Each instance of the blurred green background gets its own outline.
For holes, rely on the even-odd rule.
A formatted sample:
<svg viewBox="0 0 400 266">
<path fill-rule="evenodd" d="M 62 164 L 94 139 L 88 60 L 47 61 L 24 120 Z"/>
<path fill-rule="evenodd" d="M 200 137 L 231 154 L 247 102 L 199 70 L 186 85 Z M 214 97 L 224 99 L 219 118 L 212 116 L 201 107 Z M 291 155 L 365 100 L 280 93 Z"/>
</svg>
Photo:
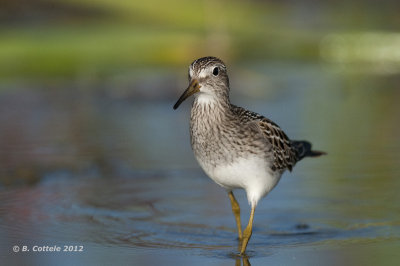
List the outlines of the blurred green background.
<svg viewBox="0 0 400 266">
<path fill-rule="evenodd" d="M 103 146 L 117 146 L 116 141 L 133 143 L 126 157 L 127 164 L 139 169 L 151 167 L 161 168 L 179 161 L 179 157 L 162 164 L 143 144 L 147 142 L 127 136 L 143 128 L 144 124 L 126 128 L 125 136 L 117 136 L 121 131 L 114 123 L 114 118 L 103 118 L 106 107 L 125 100 L 133 102 L 138 109 L 141 103 L 159 101 L 171 104 L 185 86 L 187 67 L 195 58 L 209 55 L 218 56 L 226 62 L 231 72 L 233 99 L 249 98 L 264 101 L 266 106 L 299 82 L 299 77 L 311 87 L 325 87 L 327 93 L 338 92 L 346 94 L 374 81 L 377 87 L 397 87 L 400 69 L 399 4 L 395 1 L 254 1 L 190 1 L 176 0 L 165 3 L 157 0 L 141 1 L 104 0 L 90 1 L 59 0 L 2 0 L 0 11 L 0 98 L 2 102 L 1 129 L 1 180 L 6 184 L 15 183 L 14 177 L 41 178 L 43 169 L 76 166 L 86 160 L 100 168 L 107 168 L 110 160 L 104 157 L 111 153 Z M 329 94 L 324 94 L 314 101 L 318 105 L 329 100 Z M 111 131 L 105 138 L 97 140 L 104 130 Z M 127 114 L 128 110 L 118 110 L 115 116 Z M 169 127 L 161 129 L 174 136 Z M 360 98 L 351 108 L 357 108 Z M 162 156 L 170 158 L 167 151 Z M 268 113 L 268 109 L 257 110 Z M 121 149 L 128 149 L 123 143 Z M 195 165 L 192 161 L 185 164 Z M 149 155 L 143 160 L 143 154 Z M 154 131 L 147 128 L 143 131 Z"/>
<path fill-rule="evenodd" d="M 2 0 L 0 14 L 1 29 L 0 52 L 0 74 L 3 82 L 34 81 L 50 80 L 57 82 L 86 79 L 93 80 L 114 78 L 119 73 L 147 67 L 176 67 L 185 66 L 194 58 L 208 54 L 217 55 L 229 62 L 246 62 L 256 60 L 322 61 L 361 64 L 379 64 L 377 71 L 398 71 L 400 58 L 398 47 L 400 43 L 398 32 L 400 23 L 397 1 L 291 1 L 190 1 L 176 0 L 166 3 L 156 0 L 142 1 L 100 0 L 94 1 L 84 0 L 80 1 L 68 0 L 57 1 L 39 0 Z"/>
<path fill-rule="evenodd" d="M 227 64 L 231 85 L 231 98 L 234 103 L 264 114 L 279 124 L 292 139 L 309 139 L 318 150 L 328 151 L 328 156 L 299 163 L 291 175 L 285 175 L 277 189 L 267 197 L 257 214 L 252 260 L 259 263 L 290 264 L 296 255 L 298 265 L 311 265 L 314 259 L 335 264 L 338 257 L 344 265 L 396 265 L 399 250 L 400 124 L 400 3 L 396 1 L 324 1 L 302 0 L 201 1 L 43 0 L 0 0 L 0 200 L 0 232 L 5 236 L 0 244 L 2 258 L 9 258 L 11 245 L 26 239 L 37 245 L 37 238 L 48 244 L 55 240 L 83 243 L 92 249 L 81 262 L 103 262 L 106 256 L 112 263 L 141 258 L 143 264 L 175 263 L 219 265 L 232 264 L 231 247 L 225 243 L 234 243 L 234 226 L 225 194 L 201 172 L 190 150 L 188 124 L 190 104 L 185 102 L 176 112 L 171 108 L 187 84 L 187 67 L 196 58 L 210 55 L 219 57 Z M 142 247 L 151 247 L 158 255 L 167 253 L 166 260 L 151 258 Z M 310 230 L 304 233 L 293 230 L 293 223 L 304 223 Z M 191 257 L 180 256 L 180 249 L 186 249 Z M 30 262 L 29 257 L 15 257 L 23 263 Z M 238 199 L 246 206 L 245 195 L 239 194 Z"/>
</svg>

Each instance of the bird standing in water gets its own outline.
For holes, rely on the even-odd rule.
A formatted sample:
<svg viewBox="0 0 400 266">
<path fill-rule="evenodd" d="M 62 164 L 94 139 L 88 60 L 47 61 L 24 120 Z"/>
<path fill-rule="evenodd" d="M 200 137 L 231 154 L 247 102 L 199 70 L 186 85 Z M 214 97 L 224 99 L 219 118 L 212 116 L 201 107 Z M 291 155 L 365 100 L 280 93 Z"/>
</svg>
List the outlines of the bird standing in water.
<svg viewBox="0 0 400 266">
<path fill-rule="evenodd" d="M 195 96 L 191 111 L 190 126 L 191 145 L 195 156 L 198 162 L 207 175 L 218 184 L 227 190 L 231 203 L 237 226 L 240 244 L 239 249 L 240 255 L 244 255 L 248 243 L 251 236 L 255 209 L 260 199 L 264 197 L 276 186 L 285 170 L 291 171 L 295 164 L 304 157 L 310 157 L 321 156 L 323 152 L 311 150 L 311 144 L 306 141 L 291 141 L 278 125 L 263 116 L 234 105 L 230 103 L 229 94 L 229 81 L 225 64 L 219 59 L 215 57 L 204 57 L 194 61 L 189 68 L 189 86 L 183 93 L 173 108 L 177 109 L 180 104 L 191 95 Z M 240 217 L 240 207 L 233 194 L 232 189 L 245 189 L 251 209 L 248 225 L 242 233 Z"/>
</svg>

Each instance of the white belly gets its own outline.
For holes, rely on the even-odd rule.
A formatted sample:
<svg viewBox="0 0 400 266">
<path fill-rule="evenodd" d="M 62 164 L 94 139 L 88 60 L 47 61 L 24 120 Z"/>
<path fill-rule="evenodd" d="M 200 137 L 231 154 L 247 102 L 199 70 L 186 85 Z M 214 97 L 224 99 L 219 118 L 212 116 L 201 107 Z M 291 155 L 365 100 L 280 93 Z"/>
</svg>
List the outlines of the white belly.
<svg viewBox="0 0 400 266">
<path fill-rule="evenodd" d="M 199 161 L 200 164 L 209 177 L 216 182 L 216 183 L 229 190 L 237 188 L 241 188 L 245 189 L 249 203 L 253 206 L 256 206 L 259 200 L 266 195 L 276 186 L 280 179 L 282 173 L 273 173 L 270 169 L 264 158 L 254 156 L 247 158 L 239 158 L 232 163 L 224 165 L 218 165 L 215 167 L 210 166 Z"/>
</svg>

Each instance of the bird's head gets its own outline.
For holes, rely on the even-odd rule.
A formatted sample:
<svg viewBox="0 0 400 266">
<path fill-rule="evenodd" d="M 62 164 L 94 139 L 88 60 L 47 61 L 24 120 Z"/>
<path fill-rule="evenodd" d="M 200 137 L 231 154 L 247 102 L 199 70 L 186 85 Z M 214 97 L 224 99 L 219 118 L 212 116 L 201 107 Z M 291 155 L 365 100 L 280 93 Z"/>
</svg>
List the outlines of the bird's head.
<svg viewBox="0 0 400 266">
<path fill-rule="evenodd" d="M 224 98 L 228 99 L 229 95 L 229 81 L 225 64 L 224 65 L 223 61 L 215 57 L 204 57 L 196 60 L 190 65 L 189 70 L 189 86 L 183 93 L 176 103 L 173 108 L 177 109 L 182 102 L 193 94 L 202 95 L 206 97 L 219 98 Z"/>
</svg>

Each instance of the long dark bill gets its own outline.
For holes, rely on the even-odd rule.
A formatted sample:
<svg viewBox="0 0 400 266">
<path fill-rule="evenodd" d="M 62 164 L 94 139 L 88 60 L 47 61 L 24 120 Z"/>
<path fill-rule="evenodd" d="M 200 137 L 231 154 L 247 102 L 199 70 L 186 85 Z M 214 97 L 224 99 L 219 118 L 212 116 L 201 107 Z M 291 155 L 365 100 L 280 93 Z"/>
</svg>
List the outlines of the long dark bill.
<svg viewBox="0 0 400 266">
<path fill-rule="evenodd" d="M 173 107 L 174 110 L 178 108 L 181 103 L 186 99 L 192 95 L 198 92 L 200 87 L 199 82 L 195 79 L 193 79 L 190 84 L 189 86 L 183 93 Z"/>
</svg>

